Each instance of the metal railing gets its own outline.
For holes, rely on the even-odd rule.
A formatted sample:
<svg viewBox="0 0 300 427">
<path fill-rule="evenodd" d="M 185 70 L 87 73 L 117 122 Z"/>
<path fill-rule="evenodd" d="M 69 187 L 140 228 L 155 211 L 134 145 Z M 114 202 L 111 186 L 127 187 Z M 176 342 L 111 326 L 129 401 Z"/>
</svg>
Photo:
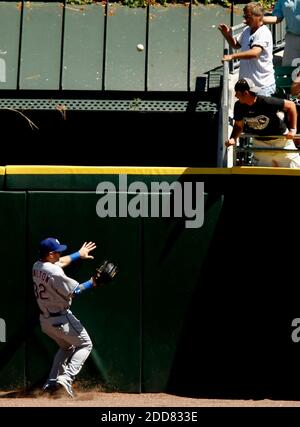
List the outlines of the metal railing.
<svg viewBox="0 0 300 427">
<path fill-rule="evenodd" d="M 295 143 L 295 148 L 290 148 L 278 147 L 271 145 L 262 147 L 253 145 L 253 140 L 256 138 L 261 138 L 263 137 L 251 134 L 242 134 L 238 141 L 238 145 L 232 146 L 233 164 L 237 166 L 252 166 L 253 157 L 254 153 L 262 153 L 266 154 L 283 152 L 282 153 L 300 153 L 300 134 L 294 135 L 293 139 Z M 281 135 L 271 136 L 272 135 L 265 137 L 264 142 L 268 142 L 266 141 L 269 140 L 283 139 L 285 135 Z"/>
</svg>

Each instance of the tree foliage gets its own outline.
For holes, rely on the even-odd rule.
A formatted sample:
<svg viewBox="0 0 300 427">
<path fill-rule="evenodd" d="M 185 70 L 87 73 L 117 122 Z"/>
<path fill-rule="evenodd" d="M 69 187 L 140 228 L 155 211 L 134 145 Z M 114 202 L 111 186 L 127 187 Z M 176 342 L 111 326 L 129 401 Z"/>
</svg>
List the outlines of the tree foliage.
<svg viewBox="0 0 300 427">
<path fill-rule="evenodd" d="M 116 0 L 109 3 L 117 2 L 126 6 L 133 7 L 146 7 L 149 1 L 151 5 L 157 4 L 166 6 L 168 4 L 187 4 L 190 2 L 187 0 L 122 0 L 120 1 Z M 192 3 L 196 5 L 202 4 L 206 5 L 213 4 L 218 4 L 224 7 L 230 7 L 232 3 L 231 0 L 192 0 Z M 67 0 L 67 3 L 72 4 L 83 5 L 95 3 L 106 3 L 106 0 L 98 1 L 100 0 Z M 269 11 L 271 10 L 276 2 L 276 0 L 263 0 L 259 2 L 262 3 L 266 10 Z M 235 4 L 243 3 L 241 4 L 247 3 L 247 1 L 234 1 L 234 5 Z"/>
</svg>

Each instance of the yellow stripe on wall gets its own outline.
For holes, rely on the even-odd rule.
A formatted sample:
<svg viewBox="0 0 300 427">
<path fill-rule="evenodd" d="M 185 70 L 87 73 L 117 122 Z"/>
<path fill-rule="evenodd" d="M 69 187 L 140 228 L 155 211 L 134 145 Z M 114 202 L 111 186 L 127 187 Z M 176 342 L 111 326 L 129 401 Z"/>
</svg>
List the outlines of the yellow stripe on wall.
<svg viewBox="0 0 300 427">
<path fill-rule="evenodd" d="M 80 174 L 91 175 L 114 175 L 118 174 L 137 175 L 217 175 L 272 175 L 276 176 L 280 175 L 293 176 L 300 176 L 300 169 L 263 167 L 249 167 L 245 166 L 228 168 L 199 168 L 177 167 L 124 167 L 112 166 L 108 167 L 68 166 L 36 166 L 32 165 L 18 166 L 20 165 L 12 165 L 0 168 L 0 175 L 30 175 L 76 175 Z"/>
<path fill-rule="evenodd" d="M 192 175 L 205 174 L 213 174 L 230 175 L 232 171 L 228 168 L 198 168 L 176 167 L 98 167 L 76 166 L 33 166 L 29 165 L 23 166 L 16 166 L 12 165 L 10 166 L 6 166 L 6 174 L 11 175 L 24 175 L 29 174 L 36 175 L 34 174 L 49 175 L 54 174 L 58 175 L 65 174 L 92 174 L 94 175 L 111 174 L 158 175 L 177 175 L 188 174 Z"/>
<path fill-rule="evenodd" d="M 289 168 L 267 167 L 252 167 L 242 166 L 240 167 L 233 167 L 232 170 L 232 174 L 235 175 L 259 175 L 288 176 L 300 176 L 300 169 L 298 168 Z"/>
</svg>

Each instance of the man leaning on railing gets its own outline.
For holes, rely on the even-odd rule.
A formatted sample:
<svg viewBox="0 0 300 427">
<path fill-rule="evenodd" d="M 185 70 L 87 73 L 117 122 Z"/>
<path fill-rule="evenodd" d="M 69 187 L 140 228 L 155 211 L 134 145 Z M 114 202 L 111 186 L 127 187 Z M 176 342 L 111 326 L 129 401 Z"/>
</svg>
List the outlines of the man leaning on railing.
<svg viewBox="0 0 300 427">
<path fill-rule="evenodd" d="M 293 140 L 297 132 L 296 128 L 297 124 L 297 112 L 295 104 L 291 101 L 273 97 L 268 97 L 257 95 L 259 88 L 255 86 L 254 82 L 249 78 L 239 79 L 235 86 L 235 96 L 239 100 L 235 102 L 234 109 L 234 126 L 230 138 L 224 143 L 228 147 L 235 145 L 239 137 L 244 132 L 253 136 L 253 153 L 252 165 L 257 166 L 300 168 L 300 157 Z M 287 114 L 289 129 L 284 121 L 284 112 L 288 113 Z"/>
</svg>

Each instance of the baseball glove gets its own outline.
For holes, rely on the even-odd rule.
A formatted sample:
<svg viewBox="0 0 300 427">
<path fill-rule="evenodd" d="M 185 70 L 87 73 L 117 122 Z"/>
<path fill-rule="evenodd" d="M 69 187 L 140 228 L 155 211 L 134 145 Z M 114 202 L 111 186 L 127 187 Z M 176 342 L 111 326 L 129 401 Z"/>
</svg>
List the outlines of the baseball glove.
<svg viewBox="0 0 300 427">
<path fill-rule="evenodd" d="M 100 287 L 104 286 L 112 281 L 115 277 L 118 271 L 118 267 L 113 263 L 106 260 L 96 269 L 95 275 L 94 273 L 93 278 L 94 286 L 96 287 Z"/>
</svg>

